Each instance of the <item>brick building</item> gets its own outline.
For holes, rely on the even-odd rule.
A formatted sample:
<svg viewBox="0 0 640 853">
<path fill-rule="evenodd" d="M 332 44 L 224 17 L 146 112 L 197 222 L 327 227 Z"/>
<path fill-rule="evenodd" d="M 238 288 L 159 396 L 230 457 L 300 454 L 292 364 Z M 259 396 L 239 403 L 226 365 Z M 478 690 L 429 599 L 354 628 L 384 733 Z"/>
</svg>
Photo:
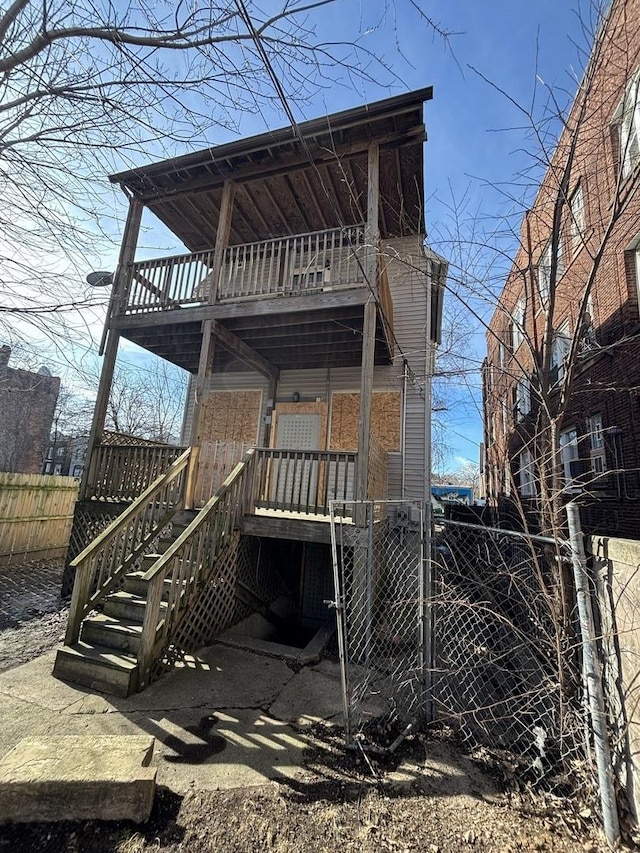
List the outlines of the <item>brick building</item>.
<svg viewBox="0 0 640 853">
<path fill-rule="evenodd" d="M 519 249 L 487 332 L 487 356 L 483 369 L 485 440 L 483 465 L 487 502 L 502 513 L 513 512 L 539 522 L 552 501 L 559 505 L 570 497 L 580 501 L 585 530 L 604 534 L 640 537 L 640 211 L 640 0 L 614 0 L 596 38 L 589 63 L 565 127 L 534 202 L 522 221 Z"/>
<path fill-rule="evenodd" d="M 9 366 L 11 350 L 7 345 L 0 347 L 0 471 L 24 473 L 41 473 L 60 386 L 60 378 L 52 376 L 46 366 L 35 372 Z"/>
</svg>

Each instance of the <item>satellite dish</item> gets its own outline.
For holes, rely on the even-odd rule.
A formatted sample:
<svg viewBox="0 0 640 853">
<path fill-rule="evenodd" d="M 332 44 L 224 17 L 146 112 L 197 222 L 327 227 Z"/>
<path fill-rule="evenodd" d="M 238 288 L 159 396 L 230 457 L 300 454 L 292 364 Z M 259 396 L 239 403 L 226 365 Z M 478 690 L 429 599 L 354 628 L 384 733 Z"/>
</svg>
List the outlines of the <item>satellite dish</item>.
<svg viewBox="0 0 640 853">
<path fill-rule="evenodd" d="M 86 278 L 87 283 L 92 287 L 102 287 L 112 285 L 114 276 L 113 272 L 103 271 L 96 271 L 88 274 Z"/>
</svg>

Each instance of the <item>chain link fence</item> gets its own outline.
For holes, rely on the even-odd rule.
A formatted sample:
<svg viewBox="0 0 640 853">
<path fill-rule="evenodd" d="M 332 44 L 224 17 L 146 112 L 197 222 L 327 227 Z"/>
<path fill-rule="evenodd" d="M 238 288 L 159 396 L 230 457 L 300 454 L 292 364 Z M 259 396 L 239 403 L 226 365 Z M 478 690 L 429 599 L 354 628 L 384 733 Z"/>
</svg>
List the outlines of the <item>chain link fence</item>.
<svg viewBox="0 0 640 853">
<path fill-rule="evenodd" d="M 331 506 L 331 532 L 340 657 L 342 666 L 344 712 L 347 745 L 367 747 L 389 746 L 408 727 L 421 717 L 425 707 L 426 641 L 428 634 L 428 611 L 426 607 L 426 565 L 422 532 L 424 523 L 422 505 L 418 502 L 353 502 L 347 502 L 347 513 L 343 513 L 344 501 L 339 504 L 340 516 L 335 515 Z M 355 520 L 355 524 L 345 521 L 344 515 Z"/>
<path fill-rule="evenodd" d="M 475 747 L 483 746 L 509 757 L 515 773 L 558 794 L 568 794 L 594 783 L 590 750 L 590 726 L 584 698 L 580 631 L 573 602 L 570 555 L 565 542 L 445 520 L 437 524 L 433 544 L 433 649 L 432 698 L 435 718 L 451 723 L 464 741 Z"/>
<path fill-rule="evenodd" d="M 432 539 L 425 538 L 423 509 L 419 502 L 352 502 L 353 524 L 332 514 L 331 527 L 347 745 L 387 749 L 411 726 L 426 719 L 448 724 L 471 748 L 483 748 L 502 758 L 513 774 L 563 796 L 579 789 L 587 797 L 595 791 L 589 719 L 585 703 L 581 637 L 574 602 L 570 555 L 566 542 L 447 520 L 438 520 Z"/>
</svg>

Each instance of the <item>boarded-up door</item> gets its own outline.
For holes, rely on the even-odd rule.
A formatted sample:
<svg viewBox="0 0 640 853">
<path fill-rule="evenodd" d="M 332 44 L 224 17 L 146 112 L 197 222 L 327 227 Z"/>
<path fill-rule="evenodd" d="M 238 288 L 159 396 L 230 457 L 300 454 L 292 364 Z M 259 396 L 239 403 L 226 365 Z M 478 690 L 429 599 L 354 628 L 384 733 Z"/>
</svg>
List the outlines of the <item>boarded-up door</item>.
<svg viewBox="0 0 640 853">
<path fill-rule="evenodd" d="M 299 505 L 311 503 L 315 505 L 318 485 L 318 460 L 294 458 L 290 460 L 279 460 L 279 464 L 286 466 L 285 471 L 280 471 L 273 486 L 277 503 L 285 506 L 293 504 Z M 277 416 L 276 431 L 276 448 L 295 451 L 316 451 L 321 449 L 322 417 L 319 413 L 282 413 Z"/>
</svg>

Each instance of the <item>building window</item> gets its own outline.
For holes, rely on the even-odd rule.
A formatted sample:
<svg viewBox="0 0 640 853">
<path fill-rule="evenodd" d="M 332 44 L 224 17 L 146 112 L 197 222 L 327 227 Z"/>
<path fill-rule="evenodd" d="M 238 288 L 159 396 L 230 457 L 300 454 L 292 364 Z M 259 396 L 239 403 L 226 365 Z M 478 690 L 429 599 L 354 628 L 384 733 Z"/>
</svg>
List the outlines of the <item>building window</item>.
<svg viewBox="0 0 640 853">
<path fill-rule="evenodd" d="M 570 226 L 571 248 L 574 253 L 580 249 L 586 228 L 586 221 L 582 185 L 579 185 L 571 197 L 569 204 L 571 217 Z"/>
<path fill-rule="evenodd" d="M 566 487 L 572 489 L 577 485 L 576 480 L 579 474 L 579 459 L 578 436 L 576 428 L 572 428 L 561 433 L 559 439 L 561 460 Z"/>
<path fill-rule="evenodd" d="M 555 332 L 552 343 L 551 362 L 551 373 L 550 380 L 551 384 L 555 384 L 563 379 L 565 372 L 565 363 L 570 351 L 571 346 L 571 342 L 568 323 L 565 323 Z"/>
<path fill-rule="evenodd" d="M 590 453 L 591 471 L 596 474 L 602 474 L 606 469 L 606 464 L 604 444 L 603 419 L 601 414 L 594 414 L 588 418 L 588 425 L 590 448 Z"/>
<path fill-rule="evenodd" d="M 499 366 L 502 370 L 505 365 L 506 356 L 505 351 L 505 347 L 504 343 L 500 340 L 498 350 L 499 348 Z"/>
<path fill-rule="evenodd" d="M 504 466 L 504 494 L 509 497 L 511 493 L 511 473 L 509 461 L 505 461 Z"/>
<path fill-rule="evenodd" d="M 639 100 L 640 88 L 640 71 L 638 71 L 628 85 L 623 98 L 614 115 L 614 121 L 617 126 L 620 151 L 620 164 L 622 177 L 628 177 L 640 160 L 640 104 Z"/>
<path fill-rule="evenodd" d="M 508 431 L 509 426 L 508 419 L 508 411 L 507 400 L 503 397 L 501 401 L 502 417 L 502 432 L 503 436 L 506 436 Z"/>
<path fill-rule="evenodd" d="M 551 285 L 552 251 L 552 240 L 550 239 L 544 248 L 538 264 L 538 289 L 542 306 L 546 308 L 548 304 L 549 300 Z M 563 271 L 562 254 L 562 242 L 559 238 L 557 249 L 556 280 L 561 276 Z"/>
<path fill-rule="evenodd" d="M 533 468 L 533 461 L 531 451 L 525 450 L 519 454 L 519 486 L 520 492 L 523 497 L 531 497 L 535 496 L 535 482 Z"/>
<path fill-rule="evenodd" d="M 515 393 L 514 420 L 518 421 L 522 420 L 525 416 L 529 414 L 531 410 L 531 386 L 529 377 L 526 376 L 519 379 L 516 384 Z"/>
<path fill-rule="evenodd" d="M 518 300 L 513 311 L 512 336 L 512 347 L 514 354 L 517 350 L 524 339 L 525 303 L 524 296 L 521 296 Z"/>
</svg>

